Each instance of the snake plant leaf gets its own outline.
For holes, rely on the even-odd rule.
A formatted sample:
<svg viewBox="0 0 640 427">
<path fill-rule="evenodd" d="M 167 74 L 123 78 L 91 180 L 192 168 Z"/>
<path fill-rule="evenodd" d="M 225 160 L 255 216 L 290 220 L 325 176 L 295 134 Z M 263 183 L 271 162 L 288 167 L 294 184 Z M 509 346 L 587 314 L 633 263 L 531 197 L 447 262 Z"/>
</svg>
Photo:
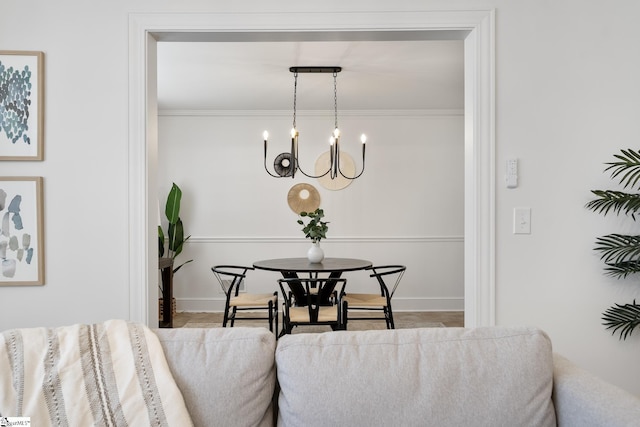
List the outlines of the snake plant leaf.
<svg viewBox="0 0 640 427">
<path fill-rule="evenodd" d="M 632 236 L 617 234 L 611 234 L 597 238 L 596 245 L 594 250 L 601 252 L 601 259 L 608 264 L 617 264 L 630 261 L 636 261 L 640 260 L 640 236 Z"/>
<path fill-rule="evenodd" d="M 624 188 L 631 187 L 636 187 L 640 178 L 640 153 L 631 149 L 627 150 L 621 150 L 622 154 L 623 155 L 617 154 L 613 156 L 620 160 L 616 162 L 605 163 L 609 165 L 604 171 L 611 171 L 611 177 L 620 179 L 619 183 L 624 185 Z"/>
<path fill-rule="evenodd" d="M 169 224 L 176 224 L 179 218 L 180 208 L 182 194 L 181 190 L 174 182 L 168 196 L 165 208 L 165 214 Z"/>
<path fill-rule="evenodd" d="M 605 311 L 602 318 L 604 327 L 605 325 L 607 329 L 612 329 L 612 335 L 619 331 L 620 339 L 624 340 L 631 335 L 634 329 L 640 325 L 640 305 L 638 305 L 634 299 L 633 303 L 621 305 L 616 303 L 616 304 Z"/>
</svg>

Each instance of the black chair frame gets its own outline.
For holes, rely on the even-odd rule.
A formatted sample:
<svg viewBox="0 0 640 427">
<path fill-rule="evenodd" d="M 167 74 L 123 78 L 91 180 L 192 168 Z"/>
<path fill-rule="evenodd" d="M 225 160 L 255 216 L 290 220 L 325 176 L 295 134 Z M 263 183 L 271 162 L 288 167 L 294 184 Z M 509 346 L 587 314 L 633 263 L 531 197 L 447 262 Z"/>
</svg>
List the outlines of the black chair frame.
<svg viewBox="0 0 640 427">
<path fill-rule="evenodd" d="M 232 328 L 236 320 L 242 321 L 247 320 L 261 320 L 268 319 L 269 325 L 269 330 L 278 336 L 278 291 L 272 292 L 275 297 L 275 301 L 269 301 L 266 307 L 262 305 L 231 306 L 231 298 L 240 296 L 240 288 L 247 275 L 247 271 L 254 270 L 254 267 L 234 265 L 219 265 L 211 268 L 220 285 L 226 296 L 223 322 L 222 326 L 227 327 L 228 322 Z M 268 317 L 260 316 L 247 316 L 237 317 L 238 312 L 261 310 L 268 310 Z M 230 281 L 228 287 L 225 286 L 225 281 L 224 276 L 228 277 Z"/>
<path fill-rule="evenodd" d="M 327 276 L 322 279 L 327 280 L 319 291 L 312 293 L 318 296 L 319 300 L 322 305 L 334 304 L 337 300 L 337 292 L 335 289 L 338 283 L 334 279 L 340 279 L 341 273 L 339 272 L 332 272 Z M 296 306 L 305 306 L 307 302 L 305 287 L 302 281 L 306 278 L 299 279 L 298 273 L 283 271 L 282 274 L 289 284 L 290 292 L 293 296 L 296 302 Z M 315 288 L 316 286 L 313 280 L 322 278 L 320 277 L 318 272 L 309 272 L 308 279 L 312 279 L 311 288 Z"/>
<path fill-rule="evenodd" d="M 380 266 L 373 266 L 366 269 L 374 272 L 369 276 L 376 279 L 380 287 L 380 296 L 386 298 L 386 306 L 378 307 L 353 307 L 349 308 L 348 301 L 343 301 L 342 298 L 349 294 L 341 293 L 340 297 L 342 306 L 342 327 L 347 330 L 347 324 L 349 320 L 355 321 L 364 320 L 381 320 L 381 317 L 360 317 L 349 319 L 348 312 L 350 310 L 366 312 L 369 311 L 382 311 L 386 323 L 387 329 L 395 329 L 391 300 L 406 270 L 406 266 L 402 265 L 382 265 Z M 397 275 L 391 292 L 385 282 L 385 276 Z"/>
<path fill-rule="evenodd" d="M 342 329 L 342 322 L 341 313 L 339 309 L 340 305 L 338 298 L 338 292 L 334 290 L 336 286 L 341 285 L 340 293 L 343 293 L 346 285 L 346 279 L 333 277 L 319 277 L 310 275 L 310 277 L 300 278 L 299 277 L 278 279 L 278 282 L 284 299 L 283 308 L 283 323 L 281 335 L 288 334 L 292 332 L 293 327 L 301 325 L 329 325 L 334 330 Z M 321 307 L 336 307 L 336 320 L 328 321 L 317 320 Z M 290 314 L 290 309 L 306 307 L 308 311 L 308 321 L 300 322 L 292 320 Z M 320 295 L 324 295 L 324 289 L 332 289 L 331 297 L 327 300 L 320 299 Z M 297 290 L 295 294 L 291 291 L 300 286 L 304 289 L 304 295 L 301 295 Z"/>
</svg>

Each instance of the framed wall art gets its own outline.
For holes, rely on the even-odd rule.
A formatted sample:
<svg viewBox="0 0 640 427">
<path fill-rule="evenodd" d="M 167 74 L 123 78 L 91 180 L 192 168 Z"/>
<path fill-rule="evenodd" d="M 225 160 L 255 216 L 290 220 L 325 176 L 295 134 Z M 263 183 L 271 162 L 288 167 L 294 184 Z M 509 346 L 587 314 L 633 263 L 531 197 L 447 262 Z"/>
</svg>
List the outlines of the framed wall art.
<svg viewBox="0 0 640 427">
<path fill-rule="evenodd" d="M 44 52 L 26 51 L 0 51 L 0 160 L 43 160 L 44 132 Z"/>
<path fill-rule="evenodd" d="M 44 285 L 44 241 L 43 218 L 43 177 L 0 177 L 0 286 L 7 285 Z"/>
</svg>

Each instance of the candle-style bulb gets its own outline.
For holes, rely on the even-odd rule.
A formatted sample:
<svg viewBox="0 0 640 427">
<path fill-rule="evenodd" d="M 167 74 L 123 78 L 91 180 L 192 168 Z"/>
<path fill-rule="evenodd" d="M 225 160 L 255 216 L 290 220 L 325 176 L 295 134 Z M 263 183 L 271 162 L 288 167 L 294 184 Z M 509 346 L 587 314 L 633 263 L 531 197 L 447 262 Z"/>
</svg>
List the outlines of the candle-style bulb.
<svg viewBox="0 0 640 427">
<path fill-rule="evenodd" d="M 268 135 L 269 137 L 268 131 L 265 130 L 263 133 L 263 137 L 264 141 L 267 141 L 268 139 Z"/>
<path fill-rule="evenodd" d="M 334 133 L 333 133 L 335 138 L 337 138 L 335 139 L 339 138 L 340 134 L 340 132 L 338 128 L 335 128 Z"/>
<path fill-rule="evenodd" d="M 363 145 L 364 144 L 365 144 L 367 139 L 365 134 L 362 134 L 360 139 Z"/>
<path fill-rule="evenodd" d="M 333 136 L 329 138 L 329 142 L 332 147 L 335 141 L 335 138 Z"/>
<path fill-rule="evenodd" d="M 297 134 L 297 130 L 294 128 L 292 128 L 290 134 L 291 132 L 291 138 L 295 138 Z"/>
</svg>

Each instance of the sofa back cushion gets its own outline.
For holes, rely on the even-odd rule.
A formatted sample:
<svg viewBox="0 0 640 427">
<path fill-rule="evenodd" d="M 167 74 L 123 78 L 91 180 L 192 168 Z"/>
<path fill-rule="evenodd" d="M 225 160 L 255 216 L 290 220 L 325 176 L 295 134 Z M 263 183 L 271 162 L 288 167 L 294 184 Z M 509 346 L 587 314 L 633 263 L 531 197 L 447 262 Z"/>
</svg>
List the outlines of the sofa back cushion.
<svg viewBox="0 0 640 427">
<path fill-rule="evenodd" d="M 401 330 L 289 335 L 280 339 L 276 351 L 277 376 L 280 385 L 278 425 L 308 427 L 334 425 L 365 426 L 514 426 L 556 426 L 555 415 L 552 399 L 553 366 L 551 343 L 546 334 L 538 329 L 490 327 L 473 329 L 455 328 L 432 328 Z"/>
<path fill-rule="evenodd" d="M 275 341 L 274 335 L 264 328 L 235 328 L 184 329 L 162 329 L 154 330 L 158 336 L 174 378 L 183 395 L 188 410 L 195 426 L 231 425 L 236 426 L 273 426 L 272 399 L 275 387 L 275 368 L 274 363 Z"/>
</svg>

